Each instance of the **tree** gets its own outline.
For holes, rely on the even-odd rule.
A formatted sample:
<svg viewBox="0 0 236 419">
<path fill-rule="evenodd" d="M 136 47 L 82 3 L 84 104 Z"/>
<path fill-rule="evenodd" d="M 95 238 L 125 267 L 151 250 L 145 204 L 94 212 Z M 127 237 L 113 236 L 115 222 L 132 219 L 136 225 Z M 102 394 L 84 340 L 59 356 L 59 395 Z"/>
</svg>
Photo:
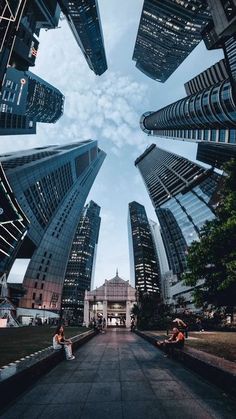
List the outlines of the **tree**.
<svg viewBox="0 0 236 419">
<path fill-rule="evenodd" d="M 197 306 L 208 304 L 218 307 L 227 307 L 231 309 L 235 306 L 236 284 L 236 160 L 232 160 L 224 166 L 225 175 L 222 182 L 219 195 L 219 204 L 216 210 L 216 219 L 206 222 L 201 230 L 199 242 L 193 242 L 188 251 L 187 262 L 187 269 L 183 277 L 185 284 L 189 286 L 197 286 L 194 292 L 195 302 Z M 197 287 L 199 279 L 204 279 L 204 286 Z"/>
</svg>

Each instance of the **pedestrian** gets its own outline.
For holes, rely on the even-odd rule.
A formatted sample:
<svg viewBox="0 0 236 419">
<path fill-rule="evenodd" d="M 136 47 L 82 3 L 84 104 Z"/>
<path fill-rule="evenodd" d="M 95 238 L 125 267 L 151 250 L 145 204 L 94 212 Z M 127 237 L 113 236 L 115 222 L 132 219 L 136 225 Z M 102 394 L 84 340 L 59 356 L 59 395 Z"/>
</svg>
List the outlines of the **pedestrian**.
<svg viewBox="0 0 236 419">
<path fill-rule="evenodd" d="M 135 321 L 133 317 L 131 320 L 131 332 L 134 332 L 135 326 Z"/>
<path fill-rule="evenodd" d="M 188 327 L 186 323 L 181 319 L 179 318 L 175 318 L 172 323 L 176 324 L 177 328 L 179 328 L 179 330 L 185 334 L 185 337 L 187 340 L 188 336 Z"/>
<path fill-rule="evenodd" d="M 70 339 L 66 339 L 64 333 L 64 327 L 60 325 L 57 328 L 55 333 L 53 337 L 53 347 L 56 351 L 57 350 L 64 348 L 64 349 L 66 355 L 66 359 L 68 360 L 72 360 L 76 358 L 75 357 L 72 353 L 72 342 Z"/>
<path fill-rule="evenodd" d="M 184 337 L 183 333 L 177 328 L 173 328 L 173 333 L 169 339 L 168 340 L 160 341 L 162 342 L 157 341 L 156 344 L 159 348 L 163 348 L 167 354 L 167 355 L 171 355 L 173 354 L 173 350 L 174 348 L 178 348 L 180 349 L 184 347 L 185 338 Z"/>
</svg>

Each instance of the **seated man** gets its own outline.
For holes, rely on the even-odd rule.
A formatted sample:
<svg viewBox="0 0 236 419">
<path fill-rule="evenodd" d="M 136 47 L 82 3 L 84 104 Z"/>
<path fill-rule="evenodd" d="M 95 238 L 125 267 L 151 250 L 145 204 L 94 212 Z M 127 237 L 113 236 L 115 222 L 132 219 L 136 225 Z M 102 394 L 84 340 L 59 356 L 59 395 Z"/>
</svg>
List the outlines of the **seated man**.
<svg viewBox="0 0 236 419">
<path fill-rule="evenodd" d="M 174 348 L 183 348 L 185 339 L 183 333 L 177 328 L 173 328 L 173 333 L 169 339 L 164 341 L 160 342 L 157 341 L 156 343 L 158 347 L 163 347 L 166 353 L 168 354 L 172 354 Z"/>
</svg>

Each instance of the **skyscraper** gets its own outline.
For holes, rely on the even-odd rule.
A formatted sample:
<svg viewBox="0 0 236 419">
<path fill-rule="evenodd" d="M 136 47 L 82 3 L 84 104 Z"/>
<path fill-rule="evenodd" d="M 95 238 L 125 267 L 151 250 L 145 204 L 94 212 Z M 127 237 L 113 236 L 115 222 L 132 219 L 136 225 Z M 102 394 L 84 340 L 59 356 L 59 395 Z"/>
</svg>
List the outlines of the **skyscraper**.
<svg viewBox="0 0 236 419">
<path fill-rule="evenodd" d="M 190 0 L 186 1 L 172 0 L 144 0 L 143 8 L 138 31 L 133 55 L 133 59 L 136 63 L 138 69 L 151 78 L 164 83 L 197 45 L 202 40 L 201 31 L 209 21 L 210 17 L 207 7 L 207 3 L 200 0 Z"/>
<path fill-rule="evenodd" d="M 28 71 L 29 67 L 34 66 L 37 55 L 39 44 L 38 38 L 41 28 L 51 29 L 56 27 L 58 23 L 60 12 L 60 8 L 56 0 L 22 1 L 17 0 L 13 2 L 2 0 L 0 8 L 0 18 L 1 22 L 0 33 L 0 82 L 1 86 L 0 105 L 0 135 L 19 134 L 34 134 L 36 131 L 36 122 L 54 122 L 63 114 L 63 108 L 64 98 L 61 92 L 43 80 Z"/>
<path fill-rule="evenodd" d="M 160 271 L 159 264 L 151 231 L 144 206 L 134 201 L 134 202 L 129 203 L 128 223 L 130 258 L 131 274 L 131 282 L 135 284 L 136 289 L 143 292 L 154 293 L 160 294 Z"/>
<path fill-rule="evenodd" d="M 26 234 L 29 223 L 29 221 L 22 210 L 15 197 L 6 178 L 5 174 L 0 163 L 0 278 L 4 273 L 8 274 L 10 270 L 25 234 Z"/>
<path fill-rule="evenodd" d="M 200 229 L 206 221 L 214 218 L 214 207 L 216 203 L 214 199 L 214 195 L 217 190 L 220 175 L 218 175 L 211 170 L 208 170 L 184 158 L 156 147 L 153 143 L 136 161 L 135 164 L 138 168 L 143 178 L 157 215 L 166 252 L 170 268 L 173 273 L 179 280 L 186 267 L 186 258 L 189 246 L 194 240 L 198 240 Z M 182 285 L 180 282 L 177 293 L 181 293 Z"/>
<path fill-rule="evenodd" d="M 96 75 L 101 75 L 107 70 L 107 66 L 104 43 L 98 4 L 97 0 L 85 0 L 87 1 L 75 0 L 70 1 L 66 0 L 59 0 L 61 8 L 66 17 L 75 39 L 83 54 L 91 70 L 93 70 Z"/>
<path fill-rule="evenodd" d="M 66 270 L 62 296 L 62 304 L 63 318 L 74 322 L 83 321 L 84 302 L 85 290 L 90 290 L 94 288 L 93 283 L 94 271 L 96 259 L 96 251 L 98 240 L 101 219 L 99 215 L 100 213 L 100 207 L 95 202 L 91 201 L 84 208 L 78 225 L 74 235 Z"/>
<path fill-rule="evenodd" d="M 105 157 L 105 153 L 98 148 L 96 141 L 90 140 L 63 145 L 43 147 L 20 152 L 11 153 L 7 156 L 0 156 L 2 165 L 14 194 L 30 223 L 27 235 L 29 252 L 31 245 L 36 247 L 25 275 L 24 284 L 28 292 L 21 302 L 21 306 L 35 308 L 40 306 L 50 309 L 60 309 L 62 291 L 66 270 L 74 235 L 77 228 L 86 198 Z"/>
</svg>

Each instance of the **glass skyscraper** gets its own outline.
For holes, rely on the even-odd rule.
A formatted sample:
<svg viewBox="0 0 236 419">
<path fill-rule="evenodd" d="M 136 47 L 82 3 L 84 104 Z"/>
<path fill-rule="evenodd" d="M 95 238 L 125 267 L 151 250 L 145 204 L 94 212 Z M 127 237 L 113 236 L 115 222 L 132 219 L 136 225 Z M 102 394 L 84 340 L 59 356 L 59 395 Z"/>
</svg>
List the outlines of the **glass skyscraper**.
<svg viewBox="0 0 236 419">
<path fill-rule="evenodd" d="M 22 210 L 30 223 L 27 235 L 27 248 L 24 253 L 27 258 L 27 250 L 30 254 L 31 260 L 25 275 L 23 284 L 27 289 L 27 293 L 21 302 L 21 306 L 31 308 L 37 308 L 41 306 L 47 309 L 60 309 L 62 290 L 69 256 L 73 240 L 87 196 L 105 157 L 105 153 L 98 148 L 97 141 L 90 140 L 64 145 L 41 147 L 35 149 L 12 153 L 8 153 L 8 156 L 0 156 L 1 163 L 13 192 Z M 32 256 L 31 244 L 35 249 Z"/>
<path fill-rule="evenodd" d="M 134 283 L 136 289 L 143 292 L 154 293 L 160 294 L 160 268 L 150 227 L 144 206 L 134 201 L 134 202 L 129 203 L 128 223 L 130 258 L 131 274 L 131 283 Z"/>
<path fill-rule="evenodd" d="M 100 215 L 100 207 L 95 202 L 91 201 L 84 208 L 72 242 L 69 259 L 66 270 L 62 296 L 62 317 L 70 322 L 83 322 L 84 301 L 85 291 L 93 289 L 93 281 L 96 258 L 96 252 L 98 241 L 99 232 L 101 220 Z"/>
<path fill-rule="evenodd" d="M 20 1 L 9 2 L 2 0 L 0 7 L 0 18 L 1 22 L 0 33 L 0 83 L 1 87 L 0 104 L 0 135 L 23 134 L 36 134 L 36 122 L 42 122 L 53 123 L 62 116 L 63 111 L 64 97 L 58 89 L 28 71 L 30 67 L 35 65 L 39 44 L 38 38 L 40 33 L 41 28 L 51 29 L 56 27 L 58 23 L 60 14 L 60 8 L 56 0 Z"/>
<path fill-rule="evenodd" d="M 151 145 L 136 161 L 135 164 L 139 169 L 144 181 L 155 209 L 161 228 L 161 232 L 163 239 L 169 264 L 173 273 L 180 277 L 186 266 L 186 256 L 188 251 L 188 247 L 194 240 L 198 240 L 200 229 L 206 221 L 214 218 L 214 208 L 215 204 L 214 195 L 217 189 L 220 176 L 211 170 L 208 170 L 184 158 Z"/>
<path fill-rule="evenodd" d="M 164 83 L 184 60 L 202 39 L 201 35 L 201 31 L 208 22 L 210 17 L 206 2 L 201 0 L 186 0 L 182 1 L 176 0 L 144 0 L 143 8 L 133 55 L 133 59 L 136 63 L 138 69 L 151 78 Z"/>
<path fill-rule="evenodd" d="M 107 69 L 107 64 L 102 29 L 98 4 L 97 0 L 88 0 L 84 1 L 78 0 L 58 0 L 61 8 L 66 17 L 75 39 L 83 54 L 91 70 L 97 75 L 103 74 Z"/>
</svg>

